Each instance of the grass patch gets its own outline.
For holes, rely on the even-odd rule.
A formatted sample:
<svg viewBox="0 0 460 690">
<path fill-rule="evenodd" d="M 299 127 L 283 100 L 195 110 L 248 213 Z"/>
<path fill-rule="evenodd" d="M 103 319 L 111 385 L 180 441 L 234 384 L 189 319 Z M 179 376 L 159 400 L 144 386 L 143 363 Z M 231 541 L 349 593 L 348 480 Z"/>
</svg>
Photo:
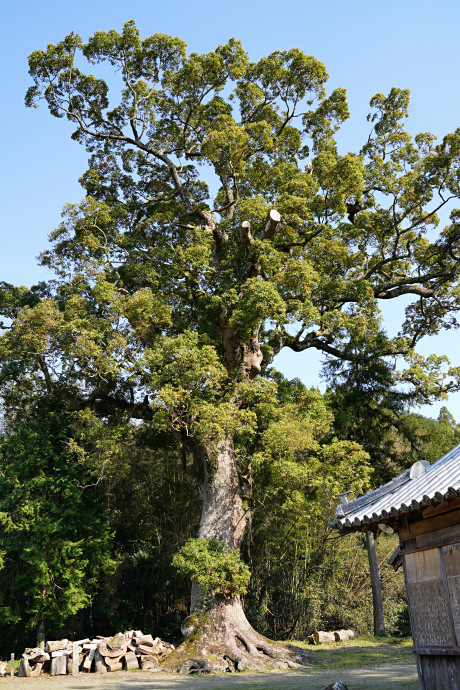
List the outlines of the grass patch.
<svg viewBox="0 0 460 690">
<path fill-rule="evenodd" d="M 306 649 L 316 668 L 325 669 L 343 669 L 354 668 L 391 663 L 395 663 L 414 660 L 412 638 L 375 637 L 364 636 L 356 639 L 315 646 L 302 641 L 287 643 Z"/>
</svg>

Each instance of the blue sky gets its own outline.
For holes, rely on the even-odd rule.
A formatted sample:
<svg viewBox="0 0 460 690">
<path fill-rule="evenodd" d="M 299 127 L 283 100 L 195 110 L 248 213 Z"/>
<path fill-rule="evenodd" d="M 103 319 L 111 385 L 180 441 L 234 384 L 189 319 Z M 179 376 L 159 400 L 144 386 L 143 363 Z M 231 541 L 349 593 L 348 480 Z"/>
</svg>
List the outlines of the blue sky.
<svg viewBox="0 0 460 690">
<path fill-rule="evenodd" d="M 392 86 L 409 88 L 412 94 L 409 127 L 411 131 L 431 131 L 440 137 L 460 126 L 460 96 L 458 87 L 460 6 L 458 0 L 421 1 L 409 0 L 389 0 L 385 2 L 325 0 L 321 3 L 308 0 L 234 0 L 230 3 L 213 2 L 209 0 L 164 2 L 140 0 L 130 3 L 113 0 L 80 0 L 74 3 L 22 0 L 2 9 L 1 52 L 3 102 L 0 111 L 0 130 L 3 134 L 0 184 L 2 208 L 1 223 L 0 280 L 28 285 L 50 276 L 36 266 L 36 257 L 47 245 L 47 234 L 58 224 L 62 207 L 66 202 L 77 201 L 83 196 L 77 180 L 85 168 L 86 156 L 83 148 L 69 139 L 70 127 L 66 122 L 52 118 L 44 107 L 34 110 L 25 108 L 23 102 L 28 85 L 27 56 L 34 50 L 59 41 L 72 30 L 85 40 L 96 30 L 121 29 L 124 22 L 134 18 L 143 36 L 158 32 L 176 35 L 187 41 L 190 50 L 206 52 L 233 36 L 241 40 L 253 60 L 275 50 L 297 47 L 323 61 L 330 75 L 329 88 L 341 86 L 347 89 L 352 117 L 343 128 L 340 140 L 343 152 L 358 149 L 368 133 L 366 118 L 370 97 L 377 92 L 388 92 Z M 288 377 L 298 376 L 308 384 L 318 384 L 319 357 L 309 352 L 302 355 L 286 354 L 278 362 L 279 367 Z M 452 331 L 422 342 L 422 353 L 448 354 L 453 364 L 460 365 L 459 333 Z M 460 393 L 451 396 L 447 405 L 456 418 L 460 421 Z M 399 310 L 392 306 L 388 313 L 389 328 L 394 328 Z M 440 405 L 421 410 L 431 416 L 437 416 Z"/>
</svg>

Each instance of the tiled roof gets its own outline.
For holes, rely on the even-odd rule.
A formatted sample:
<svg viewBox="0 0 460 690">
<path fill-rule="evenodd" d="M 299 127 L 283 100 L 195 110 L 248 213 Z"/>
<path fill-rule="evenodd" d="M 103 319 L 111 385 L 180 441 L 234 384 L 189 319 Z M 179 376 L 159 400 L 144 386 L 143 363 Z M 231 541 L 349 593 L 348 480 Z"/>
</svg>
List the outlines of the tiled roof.
<svg viewBox="0 0 460 690">
<path fill-rule="evenodd" d="M 343 503 L 337 507 L 336 516 L 337 521 L 336 526 L 340 529 L 358 528 L 366 524 L 382 522 L 405 513 L 460 496 L 460 443 L 443 457 L 432 465 L 428 467 L 424 473 L 411 480 L 409 469 L 386 484 L 381 486 L 373 491 L 351 501 Z"/>
</svg>

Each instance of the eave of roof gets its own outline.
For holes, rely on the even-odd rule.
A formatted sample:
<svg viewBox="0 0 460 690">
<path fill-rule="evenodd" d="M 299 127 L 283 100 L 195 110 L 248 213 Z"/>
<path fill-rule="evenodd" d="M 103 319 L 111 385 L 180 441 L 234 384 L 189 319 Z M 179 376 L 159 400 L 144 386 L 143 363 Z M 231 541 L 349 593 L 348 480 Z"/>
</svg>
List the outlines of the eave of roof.
<svg viewBox="0 0 460 690">
<path fill-rule="evenodd" d="M 348 502 L 344 502 L 337 507 L 335 526 L 340 530 L 348 531 L 361 528 L 372 523 L 386 522 L 392 518 L 397 518 L 404 514 L 460 496 L 460 444 L 432 465 L 421 475 L 414 479 L 410 479 L 410 469 L 406 471 L 386 484 L 381 486 L 369 493 Z"/>
</svg>

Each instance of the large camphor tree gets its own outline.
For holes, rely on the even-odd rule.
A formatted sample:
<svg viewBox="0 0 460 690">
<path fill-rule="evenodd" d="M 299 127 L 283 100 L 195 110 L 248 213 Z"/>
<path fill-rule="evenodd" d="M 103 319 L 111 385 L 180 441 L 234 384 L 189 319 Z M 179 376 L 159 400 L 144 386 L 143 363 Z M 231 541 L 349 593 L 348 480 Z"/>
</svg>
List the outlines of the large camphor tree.
<svg viewBox="0 0 460 690">
<path fill-rule="evenodd" d="M 326 91 L 327 71 L 321 62 L 297 49 L 275 52 L 253 64 L 235 39 L 207 54 L 186 54 L 184 41 L 158 33 L 142 41 L 132 20 L 121 31 L 98 32 L 85 43 L 75 34 L 30 56 L 30 73 L 34 81 L 25 98 L 29 107 L 43 99 L 54 117 L 68 119 L 76 127 L 71 137 L 89 150 L 89 166 L 81 180 L 87 197 L 65 208 L 62 224 L 52 234 L 53 248 L 42 255 L 42 263 L 54 269 L 57 277 L 52 284 L 21 292 L 4 285 L 3 312 L 13 320 L 2 339 L 4 359 L 16 351 L 15 390 L 66 390 L 68 399 L 107 418 L 117 413 L 171 427 L 182 444 L 185 478 L 199 490 L 203 505 L 198 537 L 223 543 L 228 551 L 240 548 L 251 513 L 249 456 L 237 451 L 253 430 L 265 402 L 276 400 L 275 383 L 265 372 L 283 347 L 297 353 L 310 349 L 347 361 L 375 359 L 404 362 L 393 369 L 394 378 L 415 389 L 420 400 L 457 386 L 457 373 L 441 357 L 422 358 L 414 350 L 421 337 L 456 325 L 460 252 L 459 214 L 451 202 L 459 197 L 460 130 L 438 143 L 428 132 L 412 138 L 403 127 L 409 104 L 409 91 L 396 89 L 375 96 L 362 150 L 340 156 L 334 135 L 348 114 L 345 90 Z M 246 620 L 236 589 L 225 597 L 193 586 L 191 607 L 196 626 L 171 663 L 211 651 L 215 668 L 257 667 L 288 660 L 289 653 L 258 635 Z M 390 339 L 384 329 L 378 304 L 410 296 L 399 336 Z M 440 210 L 452 210 L 449 225 L 437 232 Z M 108 81 L 83 71 L 85 60 L 106 76 Z M 3 395 L 15 395 L 5 382 Z"/>
</svg>

